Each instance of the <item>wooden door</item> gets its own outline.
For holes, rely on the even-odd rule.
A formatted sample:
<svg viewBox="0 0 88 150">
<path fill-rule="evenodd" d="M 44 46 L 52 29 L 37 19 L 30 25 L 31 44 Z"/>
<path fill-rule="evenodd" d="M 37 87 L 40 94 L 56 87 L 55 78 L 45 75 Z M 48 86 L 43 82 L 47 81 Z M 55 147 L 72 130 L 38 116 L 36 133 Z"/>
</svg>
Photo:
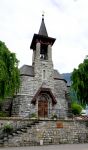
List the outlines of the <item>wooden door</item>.
<svg viewBox="0 0 88 150">
<path fill-rule="evenodd" d="M 38 117 L 44 117 L 42 118 L 48 117 L 48 104 L 47 100 L 39 100 L 38 103 Z"/>
</svg>

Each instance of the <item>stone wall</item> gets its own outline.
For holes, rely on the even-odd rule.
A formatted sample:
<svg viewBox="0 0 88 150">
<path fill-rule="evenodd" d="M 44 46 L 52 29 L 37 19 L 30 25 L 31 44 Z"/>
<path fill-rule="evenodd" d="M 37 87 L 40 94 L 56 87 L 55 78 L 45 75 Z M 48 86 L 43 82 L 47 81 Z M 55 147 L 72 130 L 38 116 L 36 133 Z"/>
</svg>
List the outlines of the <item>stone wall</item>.
<svg viewBox="0 0 88 150">
<path fill-rule="evenodd" d="M 30 111 L 30 109 L 33 109 L 31 108 L 30 107 L 31 101 L 34 95 L 36 94 L 37 90 L 37 88 L 35 91 L 34 84 L 35 86 L 34 77 L 24 76 L 22 76 L 21 79 L 22 80 L 20 89 L 18 94 L 14 97 L 13 101 L 12 112 L 12 116 L 21 116 L 25 117 L 29 115 Z"/>
<path fill-rule="evenodd" d="M 30 105 L 32 97 L 33 96 L 22 94 L 24 95 L 18 95 L 14 98 L 13 103 L 12 109 L 13 107 L 12 111 L 12 115 L 10 116 L 18 116 L 23 117 L 21 116 L 25 117 L 29 117 L 28 116 L 31 110 Z"/>
<path fill-rule="evenodd" d="M 20 89 L 18 95 L 28 95 L 32 96 L 36 93 L 33 92 L 35 92 L 34 87 L 34 77 L 27 76 L 23 75 L 25 76 L 21 76 L 21 84 Z"/>
<path fill-rule="evenodd" d="M 47 60 L 43 59 L 40 58 L 40 53 L 41 45 L 38 41 L 38 43 L 36 43 L 36 49 L 34 53 L 33 51 L 33 64 L 34 72 L 33 76 L 27 76 L 25 75 L 21 76 L 21 86 L 19 92 L 15 98 L 14 98 L 13 102 L 12 111 L 12 115 L 15 116 L 20 116 L 27 117 L 25 116 L 29 115 L 30 111 L 37 110 L 38 112 L 38 106 L 36 105 L 35 104 L 32 108 L 31 106 L 31 110 L 30 110 L 29 105 L 31 105 L 31 102 L 33 98 L 38 91 L 41 87 L 44 88 L 49 88 L 53 94 L 56 99 L 57 103 L 54 108 L 53 106 L 52 106 L 52 100 L 50 105 L 51 107 L 48 109 L 51 109 L 52 112 L 52 108 L 53 107 L 54 110 L 56 109 L 63 110 L 64 116 L 66 116 L 66 110 L 68 109 L 67 105 L 68 106 L 66 99 L 65 94 L 67 90 L 67 86 L 64 80 L 55 80 L 54 77 L 54 72 L 52 58 L 52 49 L 51 45 L 48 45 L 47 50 L 48 54 L 48 58 Z M 38 104 L 37 102 L 36 104 Z M 58 75 L 58 72 L 57 73 Z"/>
<path fill-rule="evenodd" d="M 64 80 L 54 80 L 54 88 L 55 96 L 58 98 L 59 97 L 63 99 L 67 98 L 65 97 L 65 93 L 67 92 L 67 86 Z"/>
<path fill-rule="evenodd" d="M 63 111 L 63 116 L 68 116 L 66 115 L 68 108 L 68 102 L 65 96 L 65 94 L 67 91 L 67 87 L 65 82 L 63 81 L 65 80 L 54 80 L 54 91 L 55 97 L 57 101 L 57 104 L 55 105 L 55 109 L 58 109 L 62 111 L 61 114 Z"/>
<path fill-rule="evenodd" d="M 36 77 L 23 76 L 22 78 L 21 89 L 20 89 L 18 94 L 17 95 L 13 100 L 13 105 L 12 109 L 13 107 L 12 114 L 14 116 L 24 116 L 24 117 L 28 115 L 30 113 L 30 110 L 29 105 L 30 105 L 33 98 L 36 93 L 40 87 L 49 88 L 53 89 L 52 90 L 52 94 L 53 93 L 57 101 L 57 103 L 54 108 L 55 109 L 61 110 L 60 109 L 64 111 L 66 117 L 66 112 L 68 108 L 68 102 L 66 100 L 65 93 L 67 90 L 66 83 L 62 80 L 52 80 L 52 83 L 48 78 L 47 82 L 46 80 L 42 81 L 42 76 L 41 78 L 37 77 L 38 79 L 34 78 Z M 31 107 L 32 110 L 31 111 L 34 110 L 34 105 L 33 108 Z M 42 71 L 41 69 L 40 73 Z M 42 68 L 41 66 L 40 68 Z M 36 110 L 36 107 L 35 108 Z"/>
<path fill-rule="evenodd" d="M 76 120 L 49 120 L 45 121 L 45 120 L 37 122 L 33 124 L 33 121 L 32 124 L 29 128 L 28 124 L 31 123 L 31 120 L 23 120 L 19 119 L 21 120 L 8 120 L 12 123 L 18 126 L 21 126 L 22 130 L 21 132 L 17 132 L 17 134 L 9 135 L 7 139 L 6 136 L 3 144 L 0 145 L 7 146 L 26 146 L 35 145 L 39 145 L 44 144 L 42 145 L 56 144 L 60 144 L 83 143 L 88 143 L 88 121 Z M 5 124 L 5 119 L 4 122 Z M 1 120 L 0 123 L 2 122 Z M 22 127 L 23 125 L 23 129 Z"/>
<path fill-rule="evenodd" d="M 54 83 L 49 80 L 46 82 L 47 81 L 42 81 L 41 77 L 40 80 L 38 77 L 38 80 L 33 77 L 23 76 L 25 77 L 22 77 L 23 82 L 22 82 L 20 91 L 19 92 L 16 97 L 14 97 L 13 101 L 12 112 L 12 116 L 21 116 L 26 117 L 29 113 L 35 109 L 36 111 L 37 107 L 36 106 L 32 106 L 31 109 L 29 105 L 30 105 L 33 98 L 36 93 L 40 87 L 49 88 L 51 87 L 52 91 L 52 92 L 54 95 L 57 101 L 57 103 L 54 108 L 54 109 L 58 109 L 58 111 L 61 109 L 65 115 L 63 116 L 66 116 L 66 112 L 68 108 L 68 102 L 67 102 L 65 97 L 65 93 L 67 90 L 67 88 L 65 84 L 67 84 L 62 80 L 54 80 Z M 52 85 L 53 83 L 53 87 Z"/>
</svg>

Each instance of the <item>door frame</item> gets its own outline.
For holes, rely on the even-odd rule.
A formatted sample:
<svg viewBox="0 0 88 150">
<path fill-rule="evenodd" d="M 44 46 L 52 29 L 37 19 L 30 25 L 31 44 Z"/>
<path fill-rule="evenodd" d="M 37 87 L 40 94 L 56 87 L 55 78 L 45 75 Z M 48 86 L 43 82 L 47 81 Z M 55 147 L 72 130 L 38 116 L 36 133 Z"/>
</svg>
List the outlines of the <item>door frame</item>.
<svg viewBox="0 0 88 150">
<path fill-rule="evenodd" d="M 48 118 L 48 99 L 46 94 L 41 94 L 38 99 L 38 117 L 41 118 Z"/>
</svg>

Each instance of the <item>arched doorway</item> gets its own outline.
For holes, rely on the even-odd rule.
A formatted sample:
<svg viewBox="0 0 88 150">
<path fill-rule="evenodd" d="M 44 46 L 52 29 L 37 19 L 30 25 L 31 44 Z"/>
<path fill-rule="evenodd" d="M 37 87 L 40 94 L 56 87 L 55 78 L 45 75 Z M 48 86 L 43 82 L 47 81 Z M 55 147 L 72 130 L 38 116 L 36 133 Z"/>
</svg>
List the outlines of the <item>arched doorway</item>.
<svg viewBox="0 0 88 150">
<path fill-rule="evenodd" d="M 36 106 L 36 110 L 38 110 L 37 113 L 38 117 L 41 118 L 46 118 L 50 117 L 50 116 L 52 112 L 49 110 L 53 108 L 51 107 L 54 106 L 57 102 L 51 90 L 52 89 L 46 88 L 41 88 L 43 87 L 39 88 L 39 89 L 34 96 L 31 102 L 33 104 Z"/>
<path fill-rule="evenodd" d="M 48 117 L 48 102 L 47 97 L 43 94 L 39 97 L 38 104 L 38 115 L 39 119 L 41 116 L 43 118 Z"/>
</svg>

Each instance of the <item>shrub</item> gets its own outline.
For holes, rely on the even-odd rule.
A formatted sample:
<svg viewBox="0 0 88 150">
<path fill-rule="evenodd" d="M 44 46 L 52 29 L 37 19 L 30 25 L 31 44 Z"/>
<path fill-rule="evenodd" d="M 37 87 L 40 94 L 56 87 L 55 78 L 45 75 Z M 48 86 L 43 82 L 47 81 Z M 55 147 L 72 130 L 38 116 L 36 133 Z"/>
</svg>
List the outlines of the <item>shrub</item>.
<svg viewBox="0 0 88 150">
<path fill-rule="evenodd" d="M 72 112 L 75 116 L 76 115 L 80 115 L 80 114 L 82 110 L 82 106 L 77 103 L 73 103 L 71 104 Z"/>
<path fill-rule="evenodd" d="M 2 111 L 0 111 L 0 117 L 7 117 L 8 116 L 7 113 L 6 113 Z"/>
<path fill-rule="evenodd" d="M 12 133 L 13 129 L 13 127 L 8 121 L 3 127 L 3 132 L 8 134 Z"/>
<path fill-rule="evenodd" d="M 51 117 L 51 119 L 57 119 L 57 116 L 54 112 Z"/>
<path fill-rule="evenodd" d="M 31 118 L 37 118 L 37 117 L 36 113 L 32 113 L 31 116 Z"/>
</svg>

